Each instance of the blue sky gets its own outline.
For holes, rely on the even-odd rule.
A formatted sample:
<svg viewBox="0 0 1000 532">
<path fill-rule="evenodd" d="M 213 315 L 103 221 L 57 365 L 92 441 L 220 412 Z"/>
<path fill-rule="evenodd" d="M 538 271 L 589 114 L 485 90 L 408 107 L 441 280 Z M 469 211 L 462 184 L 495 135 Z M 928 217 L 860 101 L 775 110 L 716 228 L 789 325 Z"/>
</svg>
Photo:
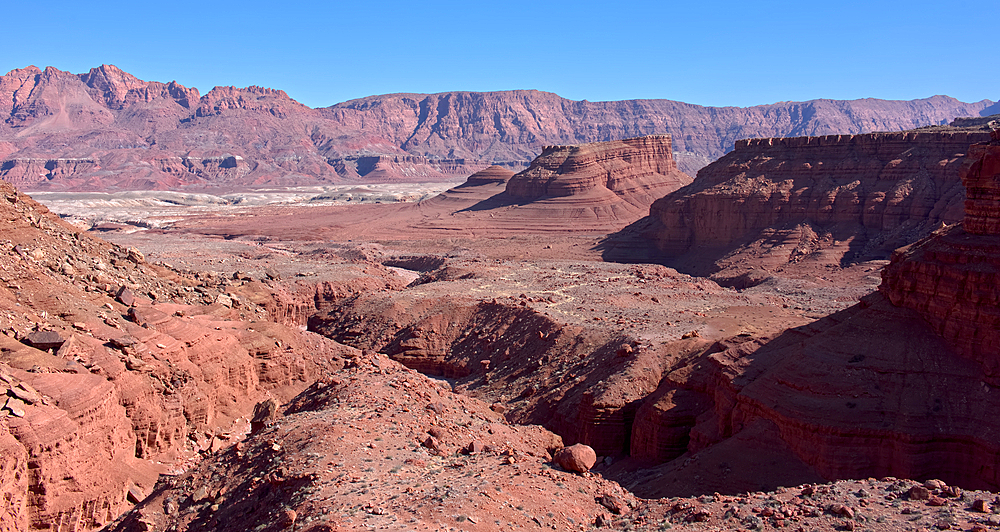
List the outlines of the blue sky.
<svg viewBox="0 0 1000 532">
<path fill-rule="evenodd" d="M 0 59 L 1 73 L 34 64 L 80 73 L 103 63 L 113 64 L 145 80 L 180 83 L 206 92 L 216 85 L 258 85 L 281 89 L 308 106 L 318 107 L 368 95 L 389 93 L 539 89 L 577 100 L 668 99 L 713 106 L 747 106 L 788 100 L 877 98 L 916 99 L 943 93 L 967 102 L 1000 98 L 1000 67 L 987 28 L 1000 18 L 1000 2 L 989 1 L 961 7 L 941 1 L 795 2 L 767 1 L 636 1 L 614 8 L 609 2 L 520 0 L 479 4 L 470 1 L 266 2 L 251 0 L 212 2 L 70 2 L 41 0 L 7 3 Z"/>
</svg>

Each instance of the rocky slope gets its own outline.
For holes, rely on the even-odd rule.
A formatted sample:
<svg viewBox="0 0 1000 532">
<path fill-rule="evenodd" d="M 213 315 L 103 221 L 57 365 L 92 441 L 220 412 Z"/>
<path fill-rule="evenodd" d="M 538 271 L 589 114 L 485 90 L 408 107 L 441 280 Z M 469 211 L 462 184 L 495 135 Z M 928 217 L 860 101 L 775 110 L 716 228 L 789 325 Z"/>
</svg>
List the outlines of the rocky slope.
<svg viewBox="0 0 1000 532">
<path fill-rule="evenodd" d="M 769 492 L 646 500 L 637 499 L 616 484 L 591 473 L 578 474 L 561 468 L 550 459 L 559 438 L 536 427 L 511 425 L 481 402 L 439 390 L 425 377 L 371 352 L 355 360 L 356 365 L 327 376 L 297 397 L 271 425 L 249 439 L 211 457 L 183 475 L 163 480 L 147 499 L 108 528 L 113 531 L 220 530 L 303 530 L 311 532 L 382 529 L 394 530 L 433 529 L 481 531 L 504 530 L 852 530 L 893 531 L 915 526 L 983 532 L 1000 525 L 994 492 L 967 491 L 936 479 L 921 483 L 891 477 L 781 488 Z"/>
<path fill-rule="evenodd" d="M 605 496 L 626 507 L 635 500 L 614 483 L 588 474 L 584 476 L 548 467 L 552 452 L 562 446 L 558 437 L 540 427 L 511 425 L 485 403 L 445 391 L 433 381 L 378 354 L 369 353 L 355 359 L 351 367 L 327 375 L 290 403 L 278 420 L 245 443 L 217 455 L 186 474 L 167 480 L 140 506 L 113 526 L 110 530 L 244 530 L 251 529 L 324 531 L 379 528 L 402 530 L 445 525 L 470 530 L 496 530 L 509 527 L 576 529 L 609 512 L 598 500 Z"/>
<path fill-rule="evenodd" d="M 235 447 L 218 452 L 187 473 L 165 480 L 142 505 L 113 525 L 115 530 L 191 530 L 200 528 L 342 530 L 450 527 L 473 530 L 517 528 L 677 530 L 746 529 L 845 529 L 898 530 L 911 526 L 982 531 L 997 526 L 994 494 L 969 489 L 987 486 L 979 473 L 992 471 L 992 398 L 975 363 L 957 354 L 912 310 L 895 307 L 880 295 L 822 320 L 780 333 L 749 313 L 753 307 L 767 314 L 795 301 L 774 299 L 769 309 L 745 295 L 659 267 L 567 262 L 508 263 L 472 256 L 382 255 L 370 248 L 365 258 L 422 273 L 409 289 L 360 293 L 339 301 L 321 321 L 329 334 L 369 349 L 300 395 L 274 424 Z M 638 500 L 607 481 L 569 473 L 550 460 L 555 437 L 537 428 L 508 424 L 533 415 L 566 435 L 592 440 L 603 456 L 594 471 L 644 496 L 672 496 L 666 499 Z M 455 378 L 439 385 L 389 359 Z M 817 485 L 824 477 L 865 479 Z M 869 478 L 890 474 L 921 479 Z"/>
<path fill-rule="evenodd" d="M 926 128 L 907 132 L 814 137 L 751 139 L 737 142 L 734 151 L 700 171 L 694 183 L 656 201 L 651 208 L 650 215 L 608 242 L 606 258 L 617 260 L 656 260 L 695 273 L 731 282 L 752 270 L 772 272 L 806 266 L 829 267 L 887 258 L 893 249 L 921 238 L 942 224 L 961 221 L 964 190 L 958 173 L 970 144 L 990 139 L 988 126 Z"/>
<path fill-rule="evenodd" d="M 89 530 L 101 527 L 147 494 L 160 473 L 184 469 L 194 457 L 231 444 L 244 431 L 255 402 L 271 396 L 285 402 L 303 389 L 319 374 L 341 366 L 355 351 L 314 335 L 267 321 L 268 316 L 254 304 L 246 282 L 203 275 L 188 277 L 145 261 L 141 253 L 113 246 L 67 225 L 9 184 L 2 183 L 0 251 L 0 438 L 4 450 L 0 489 L 4 494 L 0 516 L 16 530 L 40 529 Z"/>
<path fill-rule="evenodd" d="M 179 84 L 142 81 L 114 66 L 103 65 L 79 76 L 50 67 L 16 69 L 0 78 L 0 177 L 31 190 L 93 190 L 202 188 L 297 185 L 347 181 L 430 181 L 468 175 L 493 163 L 520 170 L 547 145 L 600 142 L 653 134 L 673 134 L 678 166 L 689 174 L 722 155 L 740 138 L 855 133 L 946 123 L 957 116 L 975 116 L 994 102 L 987 100 L 969 105 L 943 96 L 906 102 L 874 100 L 790 102 L 746 108 L 709 108 L 663 100 L 611 102 L 576 102 L 538 91 L 375 96 L 314 110 L 289 98 L 283 91 L 259 87 L 217 87 L 205 94 Z"/>
</svg>

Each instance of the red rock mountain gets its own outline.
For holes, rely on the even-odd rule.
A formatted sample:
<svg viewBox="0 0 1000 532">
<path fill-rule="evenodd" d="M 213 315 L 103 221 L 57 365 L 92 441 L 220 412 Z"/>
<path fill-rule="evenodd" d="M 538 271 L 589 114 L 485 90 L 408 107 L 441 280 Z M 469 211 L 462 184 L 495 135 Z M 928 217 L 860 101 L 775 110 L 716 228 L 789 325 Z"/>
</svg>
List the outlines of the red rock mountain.
<svg viewBox="0 0 1000 532">
<path fill-rule="evenodd" d="M 355 100 L 320 109 L 311 109 L 289 98 L 283 91 L 254 87 L 217 87 L 204 95 L 175 83 L 145 82 L 108 64 L 79 75 L 36 66 L 15 70 L 0 78 L 0 178 L 30 189 L 97 190 L 307 184 L 353 181 L 431 181 L 468 175 L 493 163 L 521 169 L 547 145 L 599 142 L 653 134 L 672 133 L 679 169 L 691 173 L 727 152 L 740 138 L 855 133 L 899 130 L 946 122 L 958 116 L 975 116 L 994 103 L 988 100 L 967 104 L 942 96 L 912 101 L 873 100 L 788 102 L 745 108 L 710 108 L 666 100 L 606 102 L 569 101 L 551 93 L 532 91 L 384 95 Z"/>
<path fill-rule="evenodd" d="M 850 101 L 822 100 L 787 102 L 744 108 L 733 107 L 713 108 L 666 100 L 635 100 L 612 102 L 570 101 L 553 94 L 537 91 L 505 91 L 485 93 L 454 92 L 429 95 L 399 94 L 368 97 L 339 104 L 322 110 L 340 121 L 360 127 L 363 122 L 385 124 L 377 130 L 380 136 L 398 141 L 403 149 L 413 153 L 434 154 L 446 149 L 455 156 L 500 161 L 522 161 L 531 159 L 544 145 L 589 143 L 662 133 L 672 134 L 679 168 L 690 174 L 729 151 L 736 140 L 753 137 L 776 137 L 906 130 L 925 125 L 948 123 L 952 111 L 958 116 L 976 116 L 993 102 L 963 104 L 942 96 L 906 102 L 870 99 Z"/>
</svg>

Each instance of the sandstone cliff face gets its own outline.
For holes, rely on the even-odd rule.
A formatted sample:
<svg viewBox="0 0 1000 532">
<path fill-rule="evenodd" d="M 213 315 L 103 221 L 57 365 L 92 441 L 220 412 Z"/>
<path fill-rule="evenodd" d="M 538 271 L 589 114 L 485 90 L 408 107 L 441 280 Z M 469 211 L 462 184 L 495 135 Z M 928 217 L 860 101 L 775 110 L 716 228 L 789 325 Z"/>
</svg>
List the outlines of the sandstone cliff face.
<svg viewBox="0 0 1000 532">
<path fill-rule="evenodd" d="M 996 357 L 1000 333 L 1000 203 L 1000 130 L 993 132 L 993 143 L 973 145 L 962 171 L 962 180 L 966 187 L 965 218 L 961 225 L 939 231 L 921 241 L 895 252 L 891 263 L 883 270 L 883 283 L 880 289 L 896 305 L 916 310 L 957 352 L 981 363 L 990 383 L 1000 382 L 1000 359 Z"/>
<path fill-rule="evenodd" d="M 962 170 L 962 179 L 967 191 L 967 196 L 963 226 L 966 232 L 981 235 L 1000 235 L 1000 147 L 1000 128 L 991 132 L 992 142 L 988 144 L 978 144 L 970 147 L 967 161 Z"/>
<path fill-rule="evenodd" d="M 349 127 L 369 129 L 380 137 L 390 139 L 410 153 L 452 153 L 456 156 L 494 161 L 531 160 L 547 145 L 591 143 L 655 134 L 672 134 L 680 170 L 693 175 L 698 169 L 728 152 L 735 141 L 746 138 L 839 134 L 905 130 L 925 125 L 943 124 L 958 116 L 974 116 L 993 102 L 985 101 L 949 111 L 954 101 L 943 96 L 907 102 L 877 100 L 788 102 L 747 108 L 712 108 L 664 100 L 636 100 L 616 102 L 572 101 L 541 91 L 507 91 L 484 93 L 456 92 L 427 95 L 405 94 L 374 96 L 337 104 L 322 111 L 336 121 Z"/>
<path fill-rule="evenodd" d="M 44 71 L 34 67 L 15 70 L 0 78 L 0 178 L 34 189 L 79 190 L 318 184 L 336 181 L 427 181 L 469 175 L 493 162 L 519 171 L 546 146 L 609 141 L 651 134 L 673 134 L 675 157 L 681 170 L 691 173 L 725 153 L 738 138 L 896 130 L 946 122 L 957 116 L 976 115 L 993 102 L 966 104 L 943 96 L 903 103 L 875 100 L 794 102 L 747 108 L 708 108 L 664 100 L 643 100 L 620 102 L 575 102 L 537 91 L 376 96 L 313 110 L 289 98 L 283 91 L 259 87 L 216 87 L 205 95 L 176 83 L 145 82 L 108 64 L 77 75 L 48 67 Z M 199 173 L 167 171 L 156 162 L 176 158 L 236 156 L 247 164 L 241 173 L 208 168 Z M 92 166 L 75 166 L 55 173 L 44 166 L 78 158 L 95 161 Z M 39 161 L 39 165 L 6 164 L 13 160 Z"/>
<path fill-rule="evenodd" d="M 794 484 L 844 478 L 893 477 L 918 479 L 937 478 L 970 489 L 1000 486 L 997 458 L 997 426 L 990 413 L 996 402 L 991 378 L 978 363 L 958 354 L 915 310 L 896 307 L 877 292 L 851 308 L 769 338 L 734 339 L 711 346 L 684 364 L 677 364 L 636 412 L 631 449 L 634 457 L 649 460 L 671 460 L 632 485 L 635 492 L 647 497 L 676 496 L 692 489 L 735 493 L 757 488 L 782 476 L 781 483 Z M 694 484 L 664 484 L 661 478 L 700 479 Z"/>
<path fill-rule="evenodd" d="M 51 399 L 50 404 L 38 403 L 26 406 L 24 417 L 10 417 L 10 433 L 27 452 L 29 458 L 27 476 L 28 509 L 31 528 L 45 528 L 53 524 L 76 530 L 86 530 L 101 527 L 130 506 L 126 500 L 129 489 L 147 492 L 156 477 L 152 464 L 136 459 L 134 451 L 135 437 L 115 386 L 102 376 L 43 372 L 42 374 L 20 374 L 31 387 Z"/>
<path fill-rule="evenodd" d="M 28 529 L 29 512 L 27 504 L 28 494 L 28 452 L 9 432 L 9 427 L 3 427 L 0 431 L 0 499 L 3 503 L 0 507 L 0 532 L 20 532 Z"/>
<path fill-rule="evenodd" d="M 771 139 L 752 139 L 738 142 L 733 152 L 701 171 L 693 184 L 655 203 L 649 212 L 664 227 L 657 243 L 665 253 L 682 253 L 696 246 L 719 246 L 733 243 L 763 229 L 804 221 L 825 225 L 847 224 L 876 231 L 890 231 L 905 225 L 958 221 L 962 218 L 961 183 L 957 174 L 970 144 L 985 139 L 988 133 L 947 132 L 916 132 Z"/>
<path fill-rule="evenodd" d="M 966 222 L 941 229 L 920 241 L 897 251 L 884 271 L 879 291 L 866 297 L 857 305 L 772 338 L 719 343 L 664 378 L 654 396 L 638 410 L 632 448 L 638 456 L 664 457 L 686 444 L 688 463 L 699 462 L 701 472 L 723 468 L 736 455 L 780 449 L 782 463 L 800 468 L 799 481 L 814 474 L 827 479 L 890 476 L 913 478 L 940 478 L 967 488 L 1000 486 L 998 427 L 990 413 L 1000 400 L 994 392 L 1000 371 L 995 347 L 1000 340 L 1000 236 L 996 231 L 1000 144 L 994 131 L 993 142 L 972 147 L 960 173 L 968 191 Z M 654 434 L 642 427 L 657 420 L 685 430 Z M 670 495 L 672 488 L 646 483 L 651 495 Z M 675 473 L 679 465 L 665 467 Z"/>
<path fill-rule="evenodd" d="M 655 261 L 745 288 L 738 279 L 756 270 L 771 272 L 784 268 L 803 268 L 809 265 L 841 267 L 866 261 L 887 259 L 893 249 L 923 237 L 943 223 L 956 223 L 962 219 L 964 191 L 958 174 L 970 143 L 986 140 L 990 133 L 979 128 L 941 127 L 904 132 L 775 139 L 751 139 L 738 142 L 734 151 L 700 171 L 698 177 L 689 185 L 653 202 L 649 216 L 607 241 L 605 259 L 620 261 Z"/>
</svg>

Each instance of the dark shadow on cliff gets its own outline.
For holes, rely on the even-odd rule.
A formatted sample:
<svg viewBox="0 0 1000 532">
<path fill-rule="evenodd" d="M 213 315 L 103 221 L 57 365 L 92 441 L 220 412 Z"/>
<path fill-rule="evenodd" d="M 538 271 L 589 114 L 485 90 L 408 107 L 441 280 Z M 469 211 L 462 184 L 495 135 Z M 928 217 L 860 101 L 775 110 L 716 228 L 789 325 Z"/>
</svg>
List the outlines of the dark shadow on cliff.
<svg viewBox="0 0 1000 532">
<path fill-rule="evenodd" d="M 689 275 L 710 278 L 721 285 L 739 289 L 751 288 L 773 275 L 794 276 L 788 268 L 799 263 L 811 263 L 818 268 L 833 267 L 846 268 L 869 261 L 889 259 L 893 250 L 920 240 L 942 225 L 929 222 L 916 223 L 907 222 L 889 230 L 881 231 L 867 228 L 859 223 L 849 222 L 819 225 L 806 218 L 787 222 L 779 226 L 754 230 L 729 243 L 709 246 L 695 244 L 681 240 L 662 238 L 668 232 L 659 221 L 649 215 L 610 235 L 590 249 L 600 251 L 603 261 L 621 263 L 650 263 L 663 265 Z M 805 234 L 818 235 L 818 243 L 799 248 L 796 243 Z"/>
<path fill-rule="evenodd" d="M 505 192 L 501 192 L 466 208 L 462 209 L 456 212 L 473 212 L 493 210 L 507 207 L 520 206 L 531 202 L 523 201 L 519 201 L 511 197 Z"/>
<path fill-rule="evenodd" d="M 830 480 L 891 476 L 916 479 L 937 478 L 966 489 L 997 489 L 996 473 L 980 466 L 1000 450 L 993 433 L 995 422 L 991 412 L 1000 406 L 1000 397 L 985 384 L 983 366 L 960 356 L 913 310 L 893 306 L 879 291 L 851 307 L 808 324 L 785 331 L 772 339 L 739 343 L 720 350 L 709 350 L 693 363 L 691 376 L 682 382 L 664 381 L 654 396 L 679 391 L 703 393 L 712 400 L 689 433 L 689 451 L 659 466 L 629 458 L 599 470 L 603 475 L 627 486 L 639 497 L 650 498 L 699 495 L 713 493 L 734 494 Z"/>
</svg>

